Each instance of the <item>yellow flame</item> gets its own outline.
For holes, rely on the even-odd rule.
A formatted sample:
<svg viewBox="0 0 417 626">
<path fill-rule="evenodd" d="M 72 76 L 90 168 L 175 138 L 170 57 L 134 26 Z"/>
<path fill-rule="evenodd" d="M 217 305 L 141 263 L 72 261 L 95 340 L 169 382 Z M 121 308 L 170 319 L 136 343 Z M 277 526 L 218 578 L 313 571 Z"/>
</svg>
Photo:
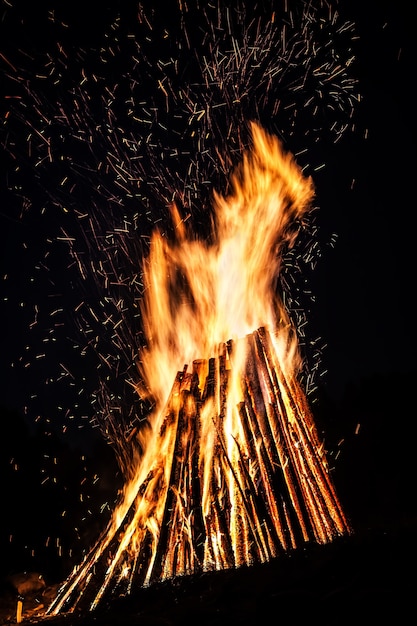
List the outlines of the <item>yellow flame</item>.
<svg viewBox="0 0 417 626">
<path fill-rule="evenodd" d="M 305 177 L 291 154 L 285 153 L 278 139 L 267 134 L 259 125 L 251 123 L 253 148 L 244 155 L 243 161 L 233 174 L 231 181 L 231 192 L 226 198 L 215 192 L 211 243 L 189 238 L 175 208 L 172 213 L 177 221 L 178 240 L 172 245 L 157 231 L 152 237 L 149 257 L 145 265 L 146 294 L 143 304 L 143 314 L 150 350 L 141 355 L 142 371 L 148 385 L 163 406 L 170 391 L 175 374 L 183 365 L 201 357 L 213 355 L 221 342 L 242 337 L 264 324 L 273 329 L 286 314 L 277 297 L 275 286 L 284 245 L 292 242 L 291 225 L 309 209 L 314 193 L 312 179 Z M 281 344 L 280 351 L 285 355 L 286 339 Z"/>
</svg>

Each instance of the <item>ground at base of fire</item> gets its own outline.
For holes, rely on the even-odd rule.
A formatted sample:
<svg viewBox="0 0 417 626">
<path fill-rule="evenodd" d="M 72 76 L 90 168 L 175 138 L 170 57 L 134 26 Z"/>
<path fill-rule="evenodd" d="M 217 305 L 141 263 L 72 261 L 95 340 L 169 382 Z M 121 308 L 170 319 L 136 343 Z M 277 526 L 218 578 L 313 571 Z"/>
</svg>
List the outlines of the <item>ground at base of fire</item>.
<svg viewBox="0 0 417 626">
<path fill-rule="evenodd" d="M 363 530 L 325 545 L 311 544 L 261 565 L 181 577 L 143 588 L 126 598 L 115 598 L 109 603 L 87 614 L 75 613 L 44 617 L 44 612 L 57 590 L 57 586 L 48 586 L 40 593 L 22 600 L 22 624 L 43 623 L 47 626 L 183 626 L 197 624 L 201 626 L 249 626 L 270 622 L 272 615 L 290 620 L 296 624 L 316 618 L 326 626 L 350 625 L 354 623 L 406 623 L 414 606 L 416 580 L 415 567 L 417 552 L 417 520 L 403 526 L 389 529 Z M 11 589 L 5 589 L 1 597 L 0 625 L 16 623 L 17 598 Z"/>
</svg>

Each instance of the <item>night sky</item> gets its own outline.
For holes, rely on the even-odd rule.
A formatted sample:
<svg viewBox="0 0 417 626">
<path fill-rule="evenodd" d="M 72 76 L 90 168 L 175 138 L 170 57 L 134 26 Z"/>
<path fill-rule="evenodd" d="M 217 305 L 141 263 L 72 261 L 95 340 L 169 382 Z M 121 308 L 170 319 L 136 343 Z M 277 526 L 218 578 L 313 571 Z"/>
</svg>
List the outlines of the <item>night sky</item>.
<svg viewBox="0 0 417 626">
<path fill-rule="evenodd" d="M 320 363 L 312 399 L 332 454 L 342 499 L 358 528 L 411 523 L 417 512 L 408 490 L 413 483 L 414 467 L 416 348 L 414 289 L 415 281 L 415 181 L 417 145 L 414 86 L 416 53 L 413 10 L 408 2 L 344 1 L 340 3 L 341 14 L 355 23 L 354 62 L 351 72 L 361 95 L 349 124 L 353 127 L 336 142 L 329 136 L 313 142 L 306 163 L 311 163 L 316 190 L 318 235 L 322 253 L 308 279 L 314 298 L 307 303 L 310 339 L 316 337 Z M 104 2 L 98 14 L 84 13 L 83 2 L 40 2 L 26 8 L 26 2 L 1 2 L 0 53 L 3 131 L 0 178 L 2 247 L 1 256 L 3 338 L 1 343 L 2 469 L 10 487 L 8 495 L 11 512 L 2 535 L 2 546 L 7 544 L 5 568 L 40 566 L 29 550 L 33 544 L 38 559 L 50 558 L 50 570 L 61 575 L 69 565 L 57 566 L 56 549 L 41 547 L 50 530 L 44 517 L 30 534 L 29 547 L 25 546 L 22 497 L 33 503 L 56 503 L 57 512 L 49 513 L 52 525 L 64 509 L 72 508 L 80 533 L 65 525 L 65 556 L 84 529 L 83 546 L 89 541 L 88 525 L 104 499 L 113 497 L 119 478 L 113 454 L 96 427 L 91 397 L 98 376 L 94 350 L 81 355 L 73 311 L 80 300 L 72 260 L 66 242 L 55 242 L 61 228 L 71 229 L 70 215 L 80 199 L 80 212 L 84 211 L 82 192 L 95 184 L 92 173 L 72 165 L 75 159 L 90 163 L 85 144 L 78 149 L 56 129 L 56 144 L 67 159 L 56 159 L 49 169 L 41 163 L 34 168 L 27 150 L 28 135 L 37 131 L 24 126 L 16 113 L 21 98 L 33 106 L 16 77 L 47 70 L 44 53 L 60 58 L 56 43 L 71 51 L 59 79 L 64 93 L 78 69 L 77 49 L 94 50 L 105 41 L 110 49 L 135 17 L 135 11 L 119 8 L 119 3 Z M 63 95 L 51 80 L 39 96 L 39 109 Z M 291 125 L 287 143 L 297 150 L 306 135 L 301 110 L 300 137 Z M 68 194 L 65 177 L 75 180 L 74 171 L 80 174 L 80 186 Z M 100 85 L 89 91 L 91 112 L 97 112 L 94 96 L 100 97 Z M 78 493 L 88 491 L 90 513 L 86 514 Z M 95 286 L 87 280 L 83 288 L 94 303 Z M 90 194 L 96 211 L 105 196 Z M 105 168 L 99 172 L 99 185 L 106 186 Z M 138 228 L 148 235 L 151 224 L 147 221 Z M 112 65 L 112 77 L 126 69 Z M 124 208 L 132 210 L 133 200 L 129 197 Z M 285 124 L 275 123 L 285 137 Z M 31 109 L 26 118 L 37 119 Z M 8 539 L 9 533 L 16 535 L 11 545 Z"/>
</svg>

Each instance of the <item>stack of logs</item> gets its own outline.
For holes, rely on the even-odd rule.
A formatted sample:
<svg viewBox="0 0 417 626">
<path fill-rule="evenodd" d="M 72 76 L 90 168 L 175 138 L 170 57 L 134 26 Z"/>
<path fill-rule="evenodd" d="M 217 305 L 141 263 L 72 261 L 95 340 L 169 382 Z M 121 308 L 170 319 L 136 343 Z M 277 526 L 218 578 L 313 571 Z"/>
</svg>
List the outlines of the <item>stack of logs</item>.
<svg viewBox="0 0 417 626">
<path fill-rule="evenodd" d="M 229 384 L 234 354 L 233 341 L 224 344 L 218 357 L 194 362 L 192 371 L 178 371 L 156 438 L 156 445 L 161 451 L 152 464 L 119 528 L 103 550 L 103 540 L 99 541 L 80 569 L 63 604 L 72 607 L 80 602 L 83 607 L 94 608 L 103 597 L 131 593 L 134 588 L 181 575 L 266 562 L 309 541 L 324 543 L 350 531 L 333 486 L 322 443 L 319 438 L 305 395 L 296 379 L 284 375 L 270 333 L 263 327 L 247 336 L 247 356 L 240 383 L 243 394 L 238 407 L 239 433 L 226 432 Z M 137 513 L 146 504 L 146 518 Z"/>
</svg>

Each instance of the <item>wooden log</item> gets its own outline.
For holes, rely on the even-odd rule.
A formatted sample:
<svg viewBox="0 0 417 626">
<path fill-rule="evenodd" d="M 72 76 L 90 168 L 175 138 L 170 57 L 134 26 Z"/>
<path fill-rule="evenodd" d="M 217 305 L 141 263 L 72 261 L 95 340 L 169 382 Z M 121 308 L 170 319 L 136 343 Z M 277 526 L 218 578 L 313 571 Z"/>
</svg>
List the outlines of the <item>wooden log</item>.
<svg viewBox="0 0 417 626">
<path fill-rule="evenodd" d="M 223 345 L 221 351 L 217 360 L 218 368 L 218 383 L 217 387 L 218 395 L 218 415 L 220 420 L 223 420 L 225 416 L 227 408 L 228 377 L 228 372 L 226 366 L 226 345 Z"/>
<path fill-rule="evenodd" d="M 214 397 L 215 393 L 216 378 L 215 367 L 215 359 L 211 357 L 208 361 L 208 373 L 206 378 L 203 392 L 202 397 L 202 401 L 205 402 L 209 398 Z"/>
<path fill-rule="evenodd" d="M 193 417 L 189 417 L 190 420 L 194 420 L 193 429 L 193 436 L 189 442 L 188 457 L 190 481 L 189 482 L 189 492 L 191 528 L 193 550 L 198 568 L 201 568 L 204 560 L 204 525 L 202 509 L 202 486 L 200 476 L 199 461 L 201 441 L 201 395 L 199 383 L 199 379 L 196 372 L 194 372 L 193 384 L 191 388 L 191 392 L 195 400 L 195 413 Z"/>
<path fill-rule="evenodd" d="M 134 574 L 131 584 L 131 588 L 140 588 L 149 582 L 150 577 L 150 573 L 149 569 L 151 564 L 155 548 L 154 538 L 148 529 L 146 529 L 143 534 L 140 546 L 137 550 L 137 559 L 135 563 Z"/>
</svg>

